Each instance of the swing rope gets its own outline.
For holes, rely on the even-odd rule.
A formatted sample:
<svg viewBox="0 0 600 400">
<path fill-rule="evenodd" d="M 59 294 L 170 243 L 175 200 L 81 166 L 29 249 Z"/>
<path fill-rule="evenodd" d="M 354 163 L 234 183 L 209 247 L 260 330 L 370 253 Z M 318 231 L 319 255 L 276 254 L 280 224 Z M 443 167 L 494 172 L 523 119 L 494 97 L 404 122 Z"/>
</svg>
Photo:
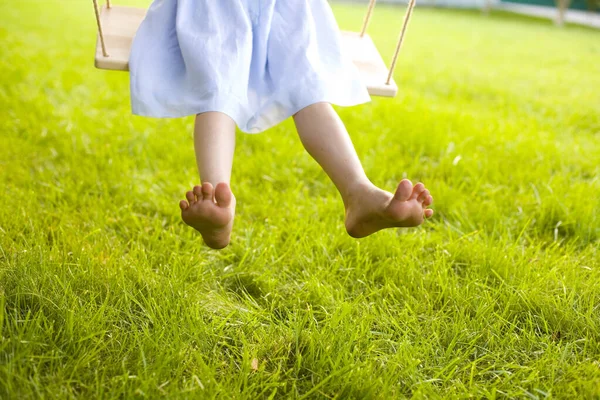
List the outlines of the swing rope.
<svg viewBox="0 0 600 400">
<path fill-rule="evenodd" d="M 359 37 L 363 37 L 366 32 L 372 13 L 376 2 L 376 0 L 370 0 L 370 1 L 367 12 L 365 16 L 362 29 Z"/>
<path fill-rule="evenodd" d="M 393 76 L 394 70 L 396 66 L 398 56 L 402 45 L 406 30 L 416 2 L 416 0 L 410 0 L 408 4 L 403 23 L 401 32 L 399 37 L 394 55 L 392 61 L 387 79 L 385 84 L 389 85 Z"/>
<path fill-rule="evenodd" d="M 93 0 L 98 30 L 101 43 L 102 51 L 104 57 L 108 57 L 109 55 L 107 52 L 103 34 L 102 29 L 102 27 L 100 19 L 100 13 L 98 5 L 97 0 Z M 110 8 L 110 0 L 107 0 L 107 8 Z"/>
<path fill-rule="evenodd" d="M 392 60 L 388 75 L 386 82 L 386 85 L 389 85 L 393 76 L 399 54 L 403 41 L 408 24 L 413 10 L 417 0 L 409 0 L 401 31 L 394 54 Z M 362 38 L 365 34 L 372 15 L 376 0 L 370 0 L 366 15 L 365 16 L 362 29 L 360 35 Z"/>
</svg>

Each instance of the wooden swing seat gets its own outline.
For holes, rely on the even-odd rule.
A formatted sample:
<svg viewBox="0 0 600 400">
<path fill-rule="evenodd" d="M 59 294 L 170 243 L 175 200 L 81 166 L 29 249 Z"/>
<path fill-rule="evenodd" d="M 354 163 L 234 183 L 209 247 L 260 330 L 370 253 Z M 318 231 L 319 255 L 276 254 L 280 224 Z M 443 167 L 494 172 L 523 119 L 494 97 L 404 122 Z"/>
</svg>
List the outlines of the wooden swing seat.
<svg viewBox="0 0 600 400">
<path fill-rule="evenodd" d="M 143 20 L 147 10 L 139 8 L 113 5 L 100 8 L 96 8 L 99 26 L 95 57 L 95 66 L 100 69 L 124 71 L 129 71 L 129 57 L 134 36 Z M 377 96 L 393 97 L 397 95 L 398 88 L 371 38 L 364 32 L 375 0 L 372 0 L 367 18 L 362 33 L 341 31 L 343 51 L 349 55 L 359 71 L 363 82 L 367 88 L 370 95 Z M 404 27 L 392 65 L 392 73 L 404 31 Z M 409 17 L 412 6 L 407 13 Z"/>
<path fill-rule="evenodd" d="M 129 57 L 134 36 L 142 22 L 146 14 L 146 9 L 122 6 L 112 6 L 109 8 L 103 7 L 101 11 L 100 16 L 105 45 L 108 56 L 104 56 L 99 34 L 97 41 L 95 60 L 95 66 L 100 69 L 124 71 L 129 71 Z"/>
</svg>

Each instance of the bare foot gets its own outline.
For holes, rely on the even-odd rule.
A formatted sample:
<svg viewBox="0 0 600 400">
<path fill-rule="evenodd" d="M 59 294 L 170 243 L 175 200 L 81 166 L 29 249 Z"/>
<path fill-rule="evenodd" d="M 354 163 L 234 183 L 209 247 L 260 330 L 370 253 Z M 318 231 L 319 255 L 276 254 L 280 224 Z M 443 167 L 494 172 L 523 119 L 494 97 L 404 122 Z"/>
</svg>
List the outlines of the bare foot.
<svg viewBox="0 0 600 400">
<path fill-rule="evenodd" d="M 235 211 L 235 198 L 229 186 L 225 183 L 219 183 L 214 190 L 211 183 L 206 182 L 201 186 L 195 186 L 192 191 L 188 191 L 186 194 L 187 201 L 183 200 L 179 204 L 182 211 L 182 218 L 184 222 L 201 233 L 205 243 L 210 247 L 214 249 L 221 249 L 225 247 L 229 244 Z"/>
<path fill-rule="evenodd" d="M 373 185 L 364 185 L 350 195 L 346 203 L 346 217 L 345 226 L 350 236 L 357 238 L 365 237 L 382 229 L 394 227 L 414 227 L 420 225 L 424 219 L 433 216 L 433 210 L 426 208 L 433 203 L 433 198 L 423 184 L 419 183 L 413 187 L 411 181 L 404 179 L 399 184 L 395 194 L 382 190 Z"/>
</svg>

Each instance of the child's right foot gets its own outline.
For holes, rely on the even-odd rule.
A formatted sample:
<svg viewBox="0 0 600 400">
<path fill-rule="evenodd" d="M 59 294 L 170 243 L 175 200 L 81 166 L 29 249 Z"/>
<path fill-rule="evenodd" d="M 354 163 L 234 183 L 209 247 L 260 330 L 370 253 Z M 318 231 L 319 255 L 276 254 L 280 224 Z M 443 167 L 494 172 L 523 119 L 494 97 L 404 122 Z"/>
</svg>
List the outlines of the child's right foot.
<svg viewBox="0 0 600 400">
<path fill-rule="evenodd" d="M 205 243 L 210 247 L 214 249 L 221 249 L 225 247 L 229 244 L 235 211 L 235 198 L 229 186 L 225 183 L 219 183 L 214 190 L 211 183 L 206 182 L 201 186 L 195 186 L 193 190 L 186 193 L 187 201 L 183 200 L 179 204 L 182 211 L 182 218 L 184 222 L 201 233 Z"/>
</svg>

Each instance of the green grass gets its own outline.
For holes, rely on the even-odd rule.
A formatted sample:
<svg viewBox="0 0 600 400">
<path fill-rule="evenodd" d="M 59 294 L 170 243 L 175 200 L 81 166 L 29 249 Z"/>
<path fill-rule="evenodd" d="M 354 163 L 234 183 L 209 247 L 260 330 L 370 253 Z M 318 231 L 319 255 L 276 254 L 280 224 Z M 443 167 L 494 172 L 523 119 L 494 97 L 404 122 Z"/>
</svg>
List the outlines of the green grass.
<svg viewBox="0 0 600 400">
<path fill-rule="evenodd" d="M 193 120 L 153 120 L 130 116 L 127 74 L 94 70 L 92 65 L 95 25 L 90 1 L 26 0 L 0 2 L 0 251 L 0 398 L 341 398 L 600 398 L 600 73 L 600 32 L 572 26 L 560 30 L 548 22 L 500 13 L 486 17 L 477 12 L 428 9 L 416 9 L 396 75 L 401 91 L 396 99 L 376 99 L 368 105 L 340 110 L 371 180 L 391 191 L 402 177 L 425 181 L 435 198 L 436 217 L 419 229 L 386 231 L 356 242 L 344 233 L 342 203 L 321 169 L 303 150 L 290 121 L 261 135 L 239 135 L 233 181 L 239 208 L 231 247 L 219 252 L 207 249 L 196 234 L 181 223 L 177 203 L 197 179 L 191 135 Z M 403 9 L 379 6 L 371 25 L 372 35 L 387 60 L 393 50 Z M 365 6 L 333 5 L 342 28 L 359 28 Z M 258 359 L 258 371 L 252 371 L 252 359 Z"/>
</svg>

